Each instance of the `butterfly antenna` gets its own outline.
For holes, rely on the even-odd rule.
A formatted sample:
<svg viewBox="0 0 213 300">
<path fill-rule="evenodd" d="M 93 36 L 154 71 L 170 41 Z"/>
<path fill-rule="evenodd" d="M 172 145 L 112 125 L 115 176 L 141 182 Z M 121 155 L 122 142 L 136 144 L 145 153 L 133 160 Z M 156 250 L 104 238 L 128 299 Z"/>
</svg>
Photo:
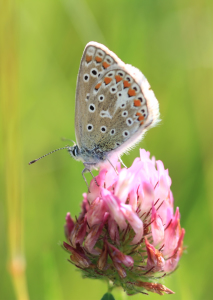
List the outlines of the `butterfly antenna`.
<svg viewBox="0 0 213 300">
<path fill-rule="evenodd" d="M 74 146 L 77 144 L 72 140 L 64 137 L 62 137 L 61 140 L 64 141 L 69 141 L 73 142 Z"/>
<path fill-rule="evenodd" d="M 69 149 L 71 147 L 69 146 L 65 146 L 67 147 L 60 148 L 52 151 L 44 155 L 37 159 L 33 160 L 30 162 L 29 161 L 29 165 L 30 165 L 36 162 L 42 158 L 51 154 L 57 151 L 65 149 Z"/>
</svg>

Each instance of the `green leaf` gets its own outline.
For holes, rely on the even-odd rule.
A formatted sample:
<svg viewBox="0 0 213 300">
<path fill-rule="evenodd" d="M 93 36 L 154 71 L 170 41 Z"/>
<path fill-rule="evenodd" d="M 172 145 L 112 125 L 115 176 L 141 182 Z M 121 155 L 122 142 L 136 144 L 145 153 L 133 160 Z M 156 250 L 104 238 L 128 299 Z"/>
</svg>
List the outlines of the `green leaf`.
<svg viewBox="0 0 213 300">
<path fill-rule="evenodd" d="M 102 298 L 101 300 L 115 300 L 115 299 L 111 293 L 106 293 Z"/>
</svg>

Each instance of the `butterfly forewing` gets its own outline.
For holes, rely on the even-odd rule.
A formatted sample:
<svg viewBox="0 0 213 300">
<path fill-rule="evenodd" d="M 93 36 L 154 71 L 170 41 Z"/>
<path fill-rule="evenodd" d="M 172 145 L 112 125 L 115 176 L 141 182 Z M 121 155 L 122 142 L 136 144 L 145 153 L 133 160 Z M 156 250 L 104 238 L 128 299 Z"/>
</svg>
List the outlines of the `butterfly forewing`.
<svg viewBox="0 0 213 300">
<path fill-rule="evenodd" d="M 82 147 L 91 150 L 95 148 L 100 152 L 113 153 L 113 150 L 123 152 L 141 139 L 142 135 L 148 126 L 154 125 L 158 118 L 158 103 L 152 91 L 149 90 L 149 84 L 141 72 L 137 69 L 129 65 L 125 65 L 116 55 L 103 45 L 92 42 L 87 45 L 82 58 L 78 77 L 78 81 L 76 97 L 76 134 L 77 142 L 80 148 Z"/>
<path fill-rule="evenodd" d="M 88 113 L 88 100 L 90 96 L 90 91 L 95 82 L 104 74 L 109 67 L 116 64 L 115 60 L 112 56 L 110 51 L 105 47 L 101 48 L 98 43 L 90 42 L 86 46 L 81 60 L 78 77 L 77 83 L 76 96 L 75 119 L 75 128 L 76 134 L 77 144 L 81 147 L 83 135 L 85 134 L 85 121 L 84 123 L 85 118 Z"/>
</svg>

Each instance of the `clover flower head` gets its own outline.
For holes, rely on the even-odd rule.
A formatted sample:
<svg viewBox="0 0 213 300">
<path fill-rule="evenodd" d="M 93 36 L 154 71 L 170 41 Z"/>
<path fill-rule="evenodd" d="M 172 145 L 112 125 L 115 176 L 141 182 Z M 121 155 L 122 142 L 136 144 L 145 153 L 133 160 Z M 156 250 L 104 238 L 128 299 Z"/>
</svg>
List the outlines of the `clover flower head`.
<svg viewBox="0 0 213 300">
<path fill-rule="evenodd" d="M 123 168 L 117 162 L 117 174 L 112 167 L 102 167 L 96 179 L 91 181 L 88 193 L 83 194 L 82 209 L 78 218 L 74 222 L 69 212 L 66 217 L 65 234 L 68 242 L 64 242 L 64 247 L 70 254 L 70 260 L 76 267 L 80 269 L 84 277 L 103 279 L 110 281 L 117 287 L 121 286 L 128 295 L 150 291 L 162 295 L 163 293 L 172 294 L 172 291 L 157 281 L 175 270 L 183 251 L 183 240 L 185 231 L 180 227 L 180 215 L 178 207 L 174 213 L 172 193 L 170 189 L 171 179 L 162 162 L 150 157 L 150 153 L 140 149 L 140 158 L 136 158 L 131 167 L 127 169 Z"/>
</svg>

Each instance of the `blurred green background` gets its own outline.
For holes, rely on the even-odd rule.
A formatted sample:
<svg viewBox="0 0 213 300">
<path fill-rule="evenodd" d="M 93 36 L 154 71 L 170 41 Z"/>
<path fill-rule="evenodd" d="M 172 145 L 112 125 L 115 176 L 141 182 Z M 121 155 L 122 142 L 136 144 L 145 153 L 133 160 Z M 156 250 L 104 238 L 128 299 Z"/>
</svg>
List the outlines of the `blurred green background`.
<svg viewBox="0 0 213 300">
<path fill-rule="evenodd" d="M 1 136 L 0 177 L 1 181 L 0 220 L 0 299 L 7 300 L 17 299 L 48 300 L 60 299 L 99 300 L 106 291 L 106 285 L 100 281 L 84 280 L 74 267 L 67 262 L 68 255 L 59 245 L 64 239 L 63 227 L 66 213 L 70 211 L 73 216 L 78 215 L 83 192 L 87 190 L 81 174 L 83 164 L 71 159 L 65 150 L 56 153 L 28 167 L 28 162 L 54 149 L 65 146 L 67 142 L 61 141 L 61 137 L 75 139 L 74 126 L 74 113 L 76 80 L 81 57 L 86 43 L 92 40 L 103 43 L 118 55 L 123 61 L 139 68 L 148 79 L 160 104 L 161 124 L 148 132 L 140 146 L 151 152 L 156 158 L 163 161 L 171 176 L 175 205 L 180 207 L 181 217 L 181 225 L 187 230 L 184 242 L 187 249 L 181 260 L 178 270 L 169 277 L 161 281 L 177 294 L 165 296 L 170 299 L 212 299 L 213 257 L 213 128 L 213 0 L 110 0 L 106 1 L 90 0 L 58 0 L 35 1 L 23 0 L 21 1 L 2 1 L 0 5 L 1 42 L 0 46 L 1 98 Z M 122 158 L 128 167 L 139 154 L 138 146 L 129 155 Z M 121 299 L 120 291 L 113 291 L 116 300 Z M 161 296 L 150 294 L 149 299 L 157 299 Z M 132 297 L 136 300 L 146 296 L 140 294 Z"/>
</svg>

